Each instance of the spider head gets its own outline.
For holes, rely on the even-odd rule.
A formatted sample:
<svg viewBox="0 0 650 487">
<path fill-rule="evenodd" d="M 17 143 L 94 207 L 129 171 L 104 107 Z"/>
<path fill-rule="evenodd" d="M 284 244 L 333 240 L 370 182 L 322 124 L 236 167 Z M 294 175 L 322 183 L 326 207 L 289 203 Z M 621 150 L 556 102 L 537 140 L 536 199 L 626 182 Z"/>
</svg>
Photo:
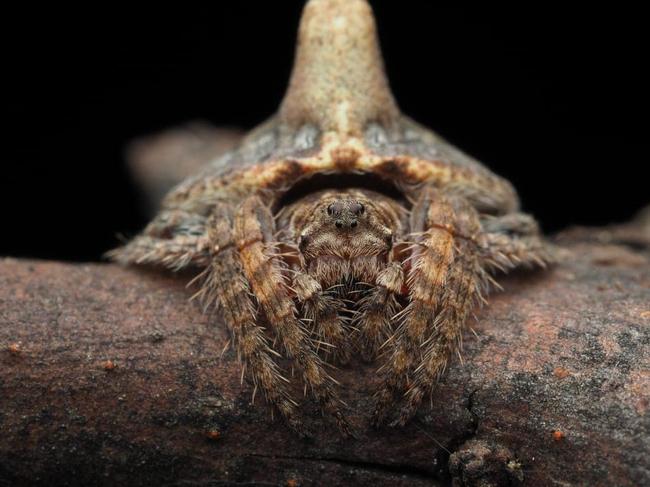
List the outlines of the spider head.
<svg viewBox="0 0 650 487">
<path fill-rule="evenodd" d="M 384 207 L 367 192 L 359 190 L 348 190 L 350 191 L 325 192 L 315 195 L 303 204 L 302 211 L 297 213 L 298 218 L 294 219 L 294 230 L 297 234 L 300 251 L 307 260 L 328 256 L 349 260 L 358 257 L 386 254 L 392 247 L 394 228 L 393 216 L 389 209 Z"/>
<path fill-rule="evenodd" d="M 365 210 L 365 205 L 357 200 L 344 197 L 338 199 L 333 202 L 328 204 L 325 210 L 329 217 L 329 224 L 334 226 L 338 229 L 340 233 L 351 231 L 357 227 L 360 220 L 364 220 Z"/>
</svg>

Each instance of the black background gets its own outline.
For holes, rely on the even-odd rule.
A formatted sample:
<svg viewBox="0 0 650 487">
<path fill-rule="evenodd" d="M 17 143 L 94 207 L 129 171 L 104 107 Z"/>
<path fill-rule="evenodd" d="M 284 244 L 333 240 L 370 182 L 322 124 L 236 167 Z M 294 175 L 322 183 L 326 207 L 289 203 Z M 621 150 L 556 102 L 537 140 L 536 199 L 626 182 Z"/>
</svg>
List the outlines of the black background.
<svg viewBox="0 0 650 487">
<path fill-rule="evenodd" d="M 3 94 L 4 130 L 2 160 L 0 254 L 76 260 L 98 259 L 102 252 L 116 244 L 117 233 L 134 234 L 147 220 L 139 208 L 138 193 L 124 166 L 122 149 L 129 139 L 197 118 L 217 124 L 250 128 L 270 115 L 278 105 L 288 79 L 302 1 L 218 2 L 208 9 L 155 6 L 151 10 L 108 7 L 33 7 L 3 14 Z M 621 5 L 567 9 L 566 5 L 495 6 L 443 8 L 428 0 L 373 1 L 391 85 L 403 111 L 431 128 L 515 183 L 526 209 L 539 217 L 546 231 L 555 231 L 573 223 L 597 225 L 626 219 L 650 200 L 646 175 L 648 163 L 648 45 L 646 17 Z"/>
</svg>

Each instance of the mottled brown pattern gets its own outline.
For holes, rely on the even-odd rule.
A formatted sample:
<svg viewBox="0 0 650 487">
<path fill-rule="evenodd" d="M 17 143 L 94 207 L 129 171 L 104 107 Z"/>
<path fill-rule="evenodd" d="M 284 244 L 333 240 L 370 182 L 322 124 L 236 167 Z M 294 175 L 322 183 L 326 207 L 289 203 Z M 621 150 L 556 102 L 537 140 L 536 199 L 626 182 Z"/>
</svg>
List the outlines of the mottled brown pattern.
<svg viewBox="0 0 650 487">
<path fill-rule="evenodd" d="M 650 304 L 650 234 L 637 224 L 615 227 L 567 232 L 562 238 L 570 259 L 546 272 L 517 272 L 499 279 L 505 292 L 495 293 L 471 325 L 476 334 L 466 331 L 462 361 L 453 359 L 435 392 L 434 407 L 424 406 L 406 427 L 375 430 L 369 427 L 372 393 L 378 382 L 374 363 L 363 363 L 355 353 L 347 366 L 329 371 L 336 379 L 359 439 L 342 439 L 334 427 L 325 426 L 312 400 L 301 400 L 302 416 L 315 438 L 301 441 L 278 420 L 271 421 L 260 389 L 252 402 L 254 384 L 240 382 L 241 366 L 225 320 L 228 308 L 221 317 L 203 313 L 197 304 L 187 300 L 197 287 L 186 288 L 186 280 L 163 272 L 105 264 L 75 264 L 0 258 L 0 485 L 15 486 L 285 485 L 293 477 L 305 486 L 351 485 L 380 487 L 522 485 L 556 487 L 560 485 L 600 487 L 650 485 Z M 220 284 L 237 276 L 220 274 Z M 560 441 L 554 439 L 556 430 L 565 435 Z M 607 243 L 599 241 L 607 230 Z"/>
<path fill-rule="evenodd" d="M 295 63 L 288 89 L 277 114 L 245 137 L 238 148 L 211 162 L 168 194 L 158 215 L 139 236 L 109 255 L 123 264 L 160 264 L 176 270 L 192 267 L 202 268 L 200 296 L 207 311 L 220 306 L 249 377 L 292 428 L 304 433 L 294 385 L 299 381 L 344 434 L 351 431 L 335 382 L 326 368 L 333 363 L 346 363 L 357 350 L 368 362 L 380 359 L 382 382 L 375 394 L 374 423 L 407 424 L 459 349 L 463 326 L 493 280 L 488 273 L 523 266 L 544 266 L 554 258 L 532 217 L 518 213 L 518 198 L 510 183 L 400 113 L 384 73 L 372 12 L 366 0 L 309 0 L 300 25 Z M 313 176 L 324 177 L 321 187 L 297 190 Z"/>
</svg>

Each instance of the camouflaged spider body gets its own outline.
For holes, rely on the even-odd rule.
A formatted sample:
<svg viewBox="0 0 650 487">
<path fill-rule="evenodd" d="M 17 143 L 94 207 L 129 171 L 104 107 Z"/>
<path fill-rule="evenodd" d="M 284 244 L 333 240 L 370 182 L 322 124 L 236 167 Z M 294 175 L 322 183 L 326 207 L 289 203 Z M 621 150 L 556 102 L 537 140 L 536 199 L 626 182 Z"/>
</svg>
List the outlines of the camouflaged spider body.
<svg viewBox="0 0 650 487">
<path fill-rule="evenodd" d="M 278 364 L 278 358 L 288 359 L 313 397 L 344 432 L 350 431 L 334 380 L 325 370 L 326 362 L 345 363 L 356 349 L 365 360 L 375 360 L 380 350 L 382 384 L 376 393 L 375 423 L 403 424 L 410 419 L 444 370 L 451 355 L 458 353 L 463 326 L 491 280 L 490 273 L 528 265 L 543 265 L 551 259 L 534 218 L 519 212 L 517 195 L 509 183 L 399 112 L 385 77 L 371 9 L 365 0 L 312 0 L 307 3 L 301 22 L 295 64 L 288 91 L 276 115 L 249 134 L 237 149 L 207 164 L 204 169 L 169 192 L 159 213 L 140 235 L 110 255 L 125 264 L 156 264 L 174 268 L 203 267 L 200 296 L 209 304 L 218 304 L 249 377 L 292 428 L 302 430 L 299 404 L 291 397 L 292 386 Z"/>
</svg>

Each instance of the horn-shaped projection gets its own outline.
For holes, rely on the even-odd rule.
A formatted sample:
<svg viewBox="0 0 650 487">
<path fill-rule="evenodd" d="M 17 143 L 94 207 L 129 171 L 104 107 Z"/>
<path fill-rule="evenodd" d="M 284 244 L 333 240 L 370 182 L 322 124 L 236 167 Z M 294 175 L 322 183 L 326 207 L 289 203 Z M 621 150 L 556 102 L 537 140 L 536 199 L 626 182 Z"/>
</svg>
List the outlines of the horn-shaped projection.
<svg viewBox="0 0 650 487">
<path fill-rule="evenodd" d="M 335 131 L 341 133 L 358 134 L 368 122 L 374 121 L 386 126 L 397 119 L 399 111 L 391 92 L 385 73 L 377 36 L 373 13 L 366 0 L 310 0 L 304 8 L 299 30 L 297 52 L 288 90 L 280 108 L 280 120 L 292 127 L 308 123 L 319 126 L 323 131 Z"/>
</svg>

